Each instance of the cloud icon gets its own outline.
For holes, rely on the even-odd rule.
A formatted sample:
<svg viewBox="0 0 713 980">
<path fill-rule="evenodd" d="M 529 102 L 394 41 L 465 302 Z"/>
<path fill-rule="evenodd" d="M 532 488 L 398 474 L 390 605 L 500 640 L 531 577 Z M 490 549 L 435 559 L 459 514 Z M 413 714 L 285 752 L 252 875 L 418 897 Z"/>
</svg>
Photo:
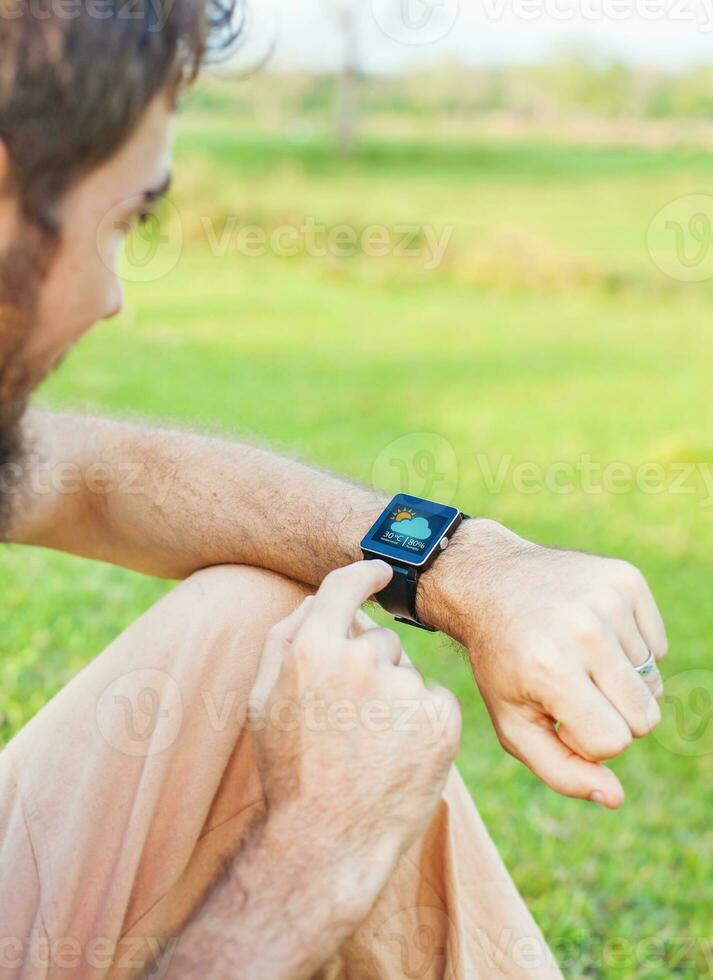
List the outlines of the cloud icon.
<svg viewBox="0 0 713 980">
<path fill-rule="evenodd" d="M 391 530 L 398 534 L 407 535 L 419 540 L 425 540 L 431 536 L 431 530 L 427 520 L 421 517 L 392 522 Z"/>
</svg>

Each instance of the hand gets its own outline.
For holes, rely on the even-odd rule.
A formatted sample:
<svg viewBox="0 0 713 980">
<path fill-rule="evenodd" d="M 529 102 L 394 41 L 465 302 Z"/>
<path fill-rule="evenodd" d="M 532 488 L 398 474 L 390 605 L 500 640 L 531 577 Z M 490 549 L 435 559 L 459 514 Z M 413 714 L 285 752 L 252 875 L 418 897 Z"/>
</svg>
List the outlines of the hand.
<svg viewBox="0 0 713 980">
<path fill-rule="evenodd" d="M 457 749 L 460 735 L 460 711 L 456 698 L 444 688 L 427 689 L 415 668 L 400 664 L 402 651 L 397 633 L 376 627 L 364 630 L 356 618 L 360 605 L 389 582 L 393 570 L 381 561 L 363 561 L 329 573 L 318 592 L 270 632 L 251 698 L 256 758 L 270 812 L 288 812 L 300 847 L 313 854 L 312 841 L 335 862 L 372 877 L 360 887 L 375 899 L 404 849 L 424 830 L 437 804 Z"/>
<path fill-rule="evenodd" d="M 642 573 L 624 561 L 545 548 L 526 541 L 492 521 L 465 521 L 444 556 L 423 576 L 419 613 L 468 647 L 475 677 L 502 745 L 560 794 L 593 800 L 613 809 L 621 805 L 625 794 L 616 776 L 600 762 L 623 753 L 634 737 L 646 736 L 661 721 L 657 700 L 664 691 L 658 670 L 644 681 L 633 667 L 644 663 L 651 650 L 658 661 L 668 652 L 664 624 Z"/>
</svg>

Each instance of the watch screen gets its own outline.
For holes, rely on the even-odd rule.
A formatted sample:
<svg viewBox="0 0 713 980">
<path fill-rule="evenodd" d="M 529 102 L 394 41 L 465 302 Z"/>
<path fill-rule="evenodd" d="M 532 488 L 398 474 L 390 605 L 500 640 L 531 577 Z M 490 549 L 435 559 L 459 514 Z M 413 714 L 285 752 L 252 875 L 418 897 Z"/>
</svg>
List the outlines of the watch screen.
<svg viewBox="0 0 713 980">
<path fill-rule="evenodd" d="M 400 558 L 412 564 L 422 564 L 437 545 L 444 533 L 459 513 L 456 509 L 400 493 L 394 498 L 362 543 L 362 547 L 395 558 Z"/>
</svg>

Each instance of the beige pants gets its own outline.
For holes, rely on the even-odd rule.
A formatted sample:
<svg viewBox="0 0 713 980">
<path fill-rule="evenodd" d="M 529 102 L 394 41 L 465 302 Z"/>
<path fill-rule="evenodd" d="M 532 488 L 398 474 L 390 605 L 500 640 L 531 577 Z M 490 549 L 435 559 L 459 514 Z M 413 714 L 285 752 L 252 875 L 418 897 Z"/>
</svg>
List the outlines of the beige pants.
<svg viewBox="0 0 713 980">
<path fill-rule="evenodd" d="M 302 600 L 303 588 L 276 575 L 244 567 L 220 567 L 199 572 L 164 597 L 64 688 L 0 754 L 0 978 L 171 976 L 170 955 L 190 914 L 201 900 L 223 858 L 235 852 L 251 823 L 261 811 L 263 798 L 243 709 L 253 682 L 266 631 Z M 432 825 L 400 862 L 367 919 L 320 973 L 320 980 L 373 980 L 512 977 L 553 978 L 561 976 L 539 931 L 514 886 L 457 772 L 453 770 Z M 168 952 L 158 968 L 162 945 Z"/>
</svg>

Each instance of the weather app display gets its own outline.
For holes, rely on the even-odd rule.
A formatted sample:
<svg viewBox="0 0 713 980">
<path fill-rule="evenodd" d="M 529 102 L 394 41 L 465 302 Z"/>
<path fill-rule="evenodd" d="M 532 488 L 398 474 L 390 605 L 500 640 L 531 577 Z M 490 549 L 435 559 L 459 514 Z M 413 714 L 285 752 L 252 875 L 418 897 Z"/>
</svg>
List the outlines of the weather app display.
<svg viewBox="0 0 713 980">
<path fill-rule="evenodd" d="M 374 540 L 401 550 L 415 556 L 423 555 L 431 546 L 434 540 L 439 538 L 449 519 L 447 516 L 424 512 L 415 507 L 399 505 L 391 510 L 374 534 Z"/>
</svg>

